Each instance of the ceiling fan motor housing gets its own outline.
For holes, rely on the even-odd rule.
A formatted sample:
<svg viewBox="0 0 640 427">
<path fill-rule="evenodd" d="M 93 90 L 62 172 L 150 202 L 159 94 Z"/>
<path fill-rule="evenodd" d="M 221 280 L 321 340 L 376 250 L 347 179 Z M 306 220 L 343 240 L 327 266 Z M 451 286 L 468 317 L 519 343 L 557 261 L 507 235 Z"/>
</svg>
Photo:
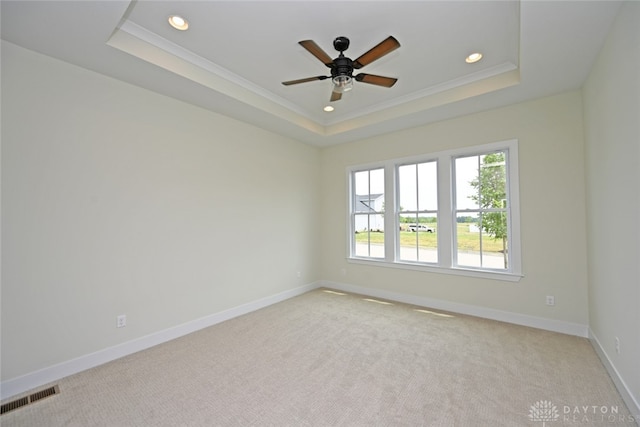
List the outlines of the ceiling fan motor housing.
<svg viewBox="0 0 640 427">
<path fill-rule="evenodd" d="M 331 68 L 331 73 L 332 77 L 341 76 L 352 76 L 353 70 L 353 62 L 350 58 L 346 57 L 341 54 L 340 57 L 333 60 L 333 65 Z"/>
</svg>

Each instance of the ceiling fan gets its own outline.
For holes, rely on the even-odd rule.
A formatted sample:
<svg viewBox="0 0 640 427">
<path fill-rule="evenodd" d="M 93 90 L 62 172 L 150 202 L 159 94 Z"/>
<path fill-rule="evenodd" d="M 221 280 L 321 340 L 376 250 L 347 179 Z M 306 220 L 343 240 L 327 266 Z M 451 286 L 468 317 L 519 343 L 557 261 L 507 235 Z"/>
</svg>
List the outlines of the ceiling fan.
<svg viewBox="0 0 640 427">
<path fill-rule="evenodd" d="M 331 71 L 331 76 L 318 76 L 282 82 L 286 86 L 318 80 L 323 80 L 331 78 L 334 84 L 330 100 L 331 102 L 336 101 L 341 99 L 343 93 L 353 88 L 353 80 L 366 83 L 390 88 L 397 82 L 396 78 L 385 77 L 371 74 L 360 73 L 353 77 L 353 69 L 359 69 L 369 64 L 400 47 L 400 44 L 394 37 L 390 36 L 386 39 L 359 57 L 355 61 L 349 58 L 344 56 L 344 52 L 348 49 L 350 42 L 347 37 L 339 36 L 333 42 L 334 48 L 341 53 L 336 59 L 332 59 L 312 40 L 303 40 L 298 43 L 332 70 Z"/>
</svg>

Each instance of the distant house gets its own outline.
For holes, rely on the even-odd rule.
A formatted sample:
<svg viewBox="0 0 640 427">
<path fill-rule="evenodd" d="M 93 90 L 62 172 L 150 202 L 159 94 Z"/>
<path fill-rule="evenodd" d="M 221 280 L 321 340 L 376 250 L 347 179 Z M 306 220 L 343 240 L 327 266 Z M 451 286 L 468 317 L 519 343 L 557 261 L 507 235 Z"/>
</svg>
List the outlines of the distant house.
<svg viewBox="0 0 640 427">
<path fill-rule="evenodd" d="M 376 212 L 380 212 L 383 210 L 384 200 L 384 194 L 379 194 L 355 195 L 355 202 L 354 211 L 355 215 L 355 231 L 360 232 L 369 230 L 374 231 L 384 231 L 384 219 L 382 214 L 375 214 Z M 373 214 L 375 215 L 357 215 L 365 213 Z"/>
</svg>

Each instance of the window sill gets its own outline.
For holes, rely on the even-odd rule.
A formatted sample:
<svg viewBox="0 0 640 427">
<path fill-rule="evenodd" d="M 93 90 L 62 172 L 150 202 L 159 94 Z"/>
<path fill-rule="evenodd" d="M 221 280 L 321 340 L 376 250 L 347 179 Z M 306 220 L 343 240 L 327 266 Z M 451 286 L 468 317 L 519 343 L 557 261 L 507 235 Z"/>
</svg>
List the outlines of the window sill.
<svg viewBox="0 0 640 427">
<path fill-rule="evenodd" d="M 381 259 L 380 260 L 365 258 L 347 258 L 348 263 L 388 268 L 426 272 L 432 273 L 454 275 L 489 279 L 512 282 L 518 282 L 524 275 L 511 272 L 492 271 L 484 270 L 476 270 L 471 268 L 455 267 L 445 267 L 434 265 L 427 265 L 404 262 L 391 262 Z"/>
</svg>

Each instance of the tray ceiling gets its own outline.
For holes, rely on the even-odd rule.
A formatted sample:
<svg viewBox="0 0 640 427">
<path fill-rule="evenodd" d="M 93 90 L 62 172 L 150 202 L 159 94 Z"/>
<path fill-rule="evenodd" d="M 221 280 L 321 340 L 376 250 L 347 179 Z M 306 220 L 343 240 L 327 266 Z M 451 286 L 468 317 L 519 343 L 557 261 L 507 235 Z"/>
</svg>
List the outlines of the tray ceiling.
<svg viewBox="0 0 640 427">
<path fill-rule="evenodd" d="M 24 2 L 2 1 L 2 39 L 57 58 L 256 125 L 314 145 L 339 143 L 581 87 L 619 6 L 618 2 L 459 1 L 373 1 L 285 1 L 194 1 Z M 329 69 L 297 43 L 311 38 L 332 58 L 339 56 L 331 44 L 337 36 L 347 36 L 352 42 L 345 55 L 354 59 L 390 35 L 396 37 L 402 47 L 357 71 L 399 78 L 396 86 L 386 88 L 359 82 L 337 102 L 329 102 L 332 86 L 330 79 L 291 86 L 282 86 L 281 81 L 330 74 Z M 188 31 L 174 30 L 166 19 L 176 13 L 190 21 Z M 472 65 L 465 62 L 466 55 L 481 51 L 484 59 Z M 334 112 L 323 112 L 324 106 L 332 104 Z"/>
</svg>

